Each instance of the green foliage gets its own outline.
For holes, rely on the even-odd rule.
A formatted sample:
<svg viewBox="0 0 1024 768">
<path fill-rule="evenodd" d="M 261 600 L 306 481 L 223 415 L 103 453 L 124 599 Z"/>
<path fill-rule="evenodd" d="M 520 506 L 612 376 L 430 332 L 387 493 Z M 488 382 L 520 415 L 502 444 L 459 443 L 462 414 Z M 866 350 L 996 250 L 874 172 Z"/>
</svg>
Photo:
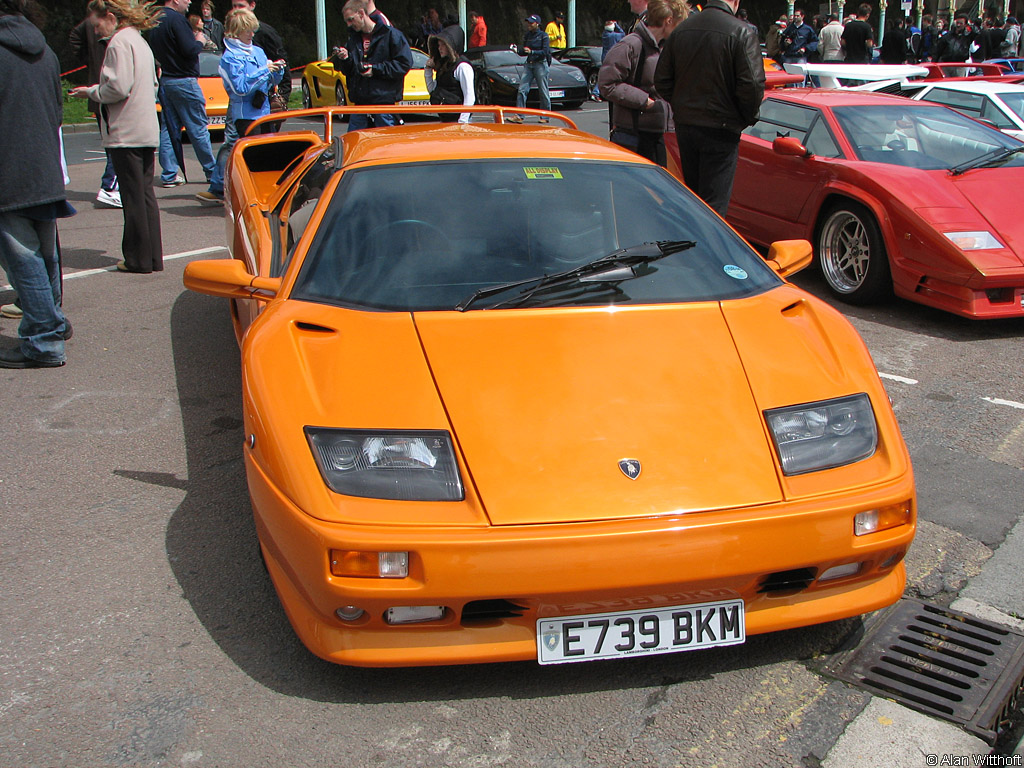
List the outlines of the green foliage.
<svg viewBox="0 0 1024 768">
<path fill-rule="evenodd" d="M 63 123 L 67 125 L 92 122 L 95 118 L 88 110 L 88 100 L 74 97 L 68 97 L 68 91 L 74 86 L 66 79 L 61 81 L 64 95 L 63 114 Z"/>
</svg>

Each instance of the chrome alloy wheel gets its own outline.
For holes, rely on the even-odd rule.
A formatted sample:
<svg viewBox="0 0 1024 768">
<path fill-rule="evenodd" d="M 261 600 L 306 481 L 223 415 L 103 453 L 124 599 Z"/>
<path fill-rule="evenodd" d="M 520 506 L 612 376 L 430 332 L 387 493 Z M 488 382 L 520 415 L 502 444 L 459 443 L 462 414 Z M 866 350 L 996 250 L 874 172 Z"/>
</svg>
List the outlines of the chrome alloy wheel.
<svg viewBox="0 0 1024 768">
<path fill-rule="evenodd" d="M 871 244 L 866 225 L 857 214 L 845 209 L 840 209 L 832 213 L 823 224 L 819 240 L 820 247 L 819 254 L 822 272 L 830 285 L 836 292 L 843 294 L 853 293 L 863 286 L 868 273 L 872 257 L 880 254 L 872 254 Z"/>
</svg>

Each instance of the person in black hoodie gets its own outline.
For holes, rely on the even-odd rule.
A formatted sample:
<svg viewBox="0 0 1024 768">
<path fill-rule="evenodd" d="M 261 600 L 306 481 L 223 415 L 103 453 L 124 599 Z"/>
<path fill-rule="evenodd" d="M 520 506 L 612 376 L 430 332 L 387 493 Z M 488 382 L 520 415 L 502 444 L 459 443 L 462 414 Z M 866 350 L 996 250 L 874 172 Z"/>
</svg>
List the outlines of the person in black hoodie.
<svg viewBox="0 0 1024 768">
<path fill-rule="evenodd" d="M 473 67 L 462 55 L 457 26 L 450 26 L 428 39 L 428 49 L 430 57 L 425 68 L 425 82 L 432 104 L 472 106 L 475 102 L 475 80 Z M 470 113 L 455 114 L 447 113 L 439 115 L 442 122 L 452 122 L 469 123 Z"/>
<path fill-rule="evenodd" d="M 398 29 L 375 20 L 369 13 L 366 0 L 348 0 L 343 7 L 343 17 L 351 33 L 345 47 L 337 50 L 332 60 L 345 76 L 348 95 L 353 105 L 393 105 L 402 98 L 405 76 L 413 65 L 411 50 L 406 37 Z M 354 114 L 350 116 L 349 131 L 374 126 L 395 125 L 394 114 Z"/>
<path fill-rule="evenodd" d="M 66 363 L 64 341 L 71 331 L 62 310 L 56 220 L 74 214 L 66 199 L 61 160 L 60 130 L 63 98 L 58 60 L 39 30 L 25 18 L 26 0 L 0 0 L 0 137 L 0 167 L 4 176 L 0 191 L 0 262 L 17 294 L 24 314 L 19 328 L 20 346 L 0 349 L 0 368 L 60 367 Z"/>
</svg>

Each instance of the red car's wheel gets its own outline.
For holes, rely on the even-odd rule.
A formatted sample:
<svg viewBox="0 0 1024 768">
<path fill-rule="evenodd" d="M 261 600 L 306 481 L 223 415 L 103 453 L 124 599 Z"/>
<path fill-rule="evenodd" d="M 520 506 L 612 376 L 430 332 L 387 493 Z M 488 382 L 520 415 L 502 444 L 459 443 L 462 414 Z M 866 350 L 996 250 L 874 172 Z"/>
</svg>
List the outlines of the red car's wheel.
<svg viewBox="0 0 1024 768">
<path fill-rule="evenodd" d="M 880 230 L 873 216 L 864 206 L 848 201 L 833 206 L 825 212 L 819 222 L 817 240 L 817 259 L 819 268 L 831 291 L 843 301 L 854 304 L 869 304 L 888 298 L 893 291 L 888 259 Z"/>
</svg>

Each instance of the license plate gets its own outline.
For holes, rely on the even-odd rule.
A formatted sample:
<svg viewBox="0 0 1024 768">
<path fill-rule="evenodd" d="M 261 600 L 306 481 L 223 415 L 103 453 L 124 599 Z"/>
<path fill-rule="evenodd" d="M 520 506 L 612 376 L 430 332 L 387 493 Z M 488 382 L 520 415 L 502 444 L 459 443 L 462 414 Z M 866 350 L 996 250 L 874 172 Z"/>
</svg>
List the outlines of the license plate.
<svg viewBox="0 0 1024 768">
<path fill-rule="evenodd" d="M 745 640 L 744 604 L 741 599 L 655 609 L 538 619 L 537 626 L 538 660 L 540 664 L 570 663 L 627 656 L 661 654 L 703 648 L 742 644 Z"/>
<path fill-rule="evenodd" d="M 564 98 L 565 94 L 564 90 L 550 90 L 548 95 L 552 98 Z"/>
<path fill-rule="evenodd" d="M 401 101 L 397 104 L 404 106 L 422 106 L 430 104 L 429 100 L 404 100 L 406 101 Z"/>
<path fill-rule="evenodd" d="M 226 116 L 209 116 L 208 118 L 209 124 L 213 124 L 218 125 L 226 123 Z"/>
</svg>

